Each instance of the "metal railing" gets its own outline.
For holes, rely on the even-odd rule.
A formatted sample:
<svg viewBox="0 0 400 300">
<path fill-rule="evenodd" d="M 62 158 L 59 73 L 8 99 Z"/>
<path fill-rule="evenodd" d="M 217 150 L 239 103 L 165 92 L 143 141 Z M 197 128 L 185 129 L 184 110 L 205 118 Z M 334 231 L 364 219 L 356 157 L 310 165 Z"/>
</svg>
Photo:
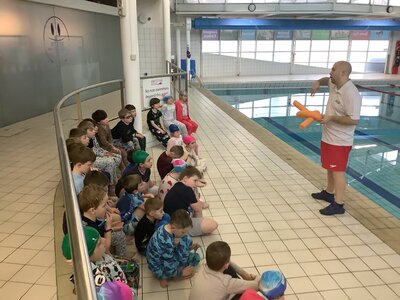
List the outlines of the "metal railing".
<svg viewBox="0 0 400 300">
<path fill-rule="evenodd" d="M 70 167 L 67 149 L 62 128 L 62 122 L 60 114 L 60 109 L 67 100 L 73 96 L 76 96 L 78 109 L 78 119 L 82 120 L 82 113 L 80 99 L 80 94 L 84 91 L 116 83 L 120 83 L 121 95 L 121 103 L 124 104 L 124 84 L 122 79 L 119 79 L 96 84 L 76 90 L 63 97 L 56 105 L 53 110 L 58 151 L 59 153 L 60 165 L 64 196 L 64 202 L 72 251 L 74 273 L 75 279 L 75 289 L 78 299 L 84 299 L 86 300 L 97 299 L 96 291 L 88 253 L 83 232 L 82 225 L 77 196 L 75 190 L 72 174 Z"/>
<path fill-rule="evenodd" d="M 80 212 L 69 161 L 65 138 L 62 127 L 62 122 L 60 114 L 60 110 L 69 98 L 75 97 L 75 103 L 77 107 L 77 114 L 78 122 L 82 121 L 82 112 L 81 93 L 93 89 L 105 86 L 119 83 L 120 87 L 121 101 L 121 107 L 125 106 L 124 79 L 118 79 L 92 85 L 78 89 L 64 96 L 55 106 L 53 112 L 55 123 L 55 130 L 60 163 L 61 174 L 63 186 L 64 202 L 72 251 L 74 273 L 75 279 L 75 289 L 78 299 L 92 300 L 97 298 L 93 277 L 91 271 L 91 266 L 83 232 Z M 186 77 L 187 72 L 166 60 L 166 74 L 140 77 L 140 79 L 156 78 L 163 77 L 172 77 L 172 86 L 174 93 L 174 97 L 176 97 L 176 90 L 182 90 L 182 80 L 184 80 L 184 87 L 187 93 L 189 84 Z"/>
</svg>

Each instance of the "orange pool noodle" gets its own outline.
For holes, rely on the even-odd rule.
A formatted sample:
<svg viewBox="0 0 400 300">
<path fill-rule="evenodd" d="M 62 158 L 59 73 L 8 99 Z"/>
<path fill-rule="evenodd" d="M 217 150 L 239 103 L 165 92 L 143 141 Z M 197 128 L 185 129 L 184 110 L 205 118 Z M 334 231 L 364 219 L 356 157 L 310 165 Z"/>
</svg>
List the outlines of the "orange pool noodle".
<svg viewBox="0 0 400 300">
<path fill-rule="evenodd" d="M 304 111 L 308 110 L 308 109 L 296 100 L 293 102 L 293 105 L 299 109 L 300 111 Z"/>
<path fill-rule="evenodd" d="M 318 121 L 322 120 L 322 116 L 320 112 L 318 111 L 310 111 L 304 106 L 302 104 L 295 100 L 293 103 L 294 106 L 299 109 L 299 112 L 297 112 L 296 117 L 301 118 L 306 118 L 306 120 L 304 121 L 299 125 L 300 129 L 303 129 L 310 125 L 313 121 Z"/>
</svg>

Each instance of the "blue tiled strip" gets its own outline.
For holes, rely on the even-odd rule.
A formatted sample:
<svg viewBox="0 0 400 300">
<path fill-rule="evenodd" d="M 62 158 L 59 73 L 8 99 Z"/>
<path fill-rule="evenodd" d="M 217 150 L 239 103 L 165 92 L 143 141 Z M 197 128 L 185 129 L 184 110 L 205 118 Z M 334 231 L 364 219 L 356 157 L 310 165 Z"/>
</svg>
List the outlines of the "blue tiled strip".
<svg viewBox="0 0 400 300">
<path fill-rule="evenodd" d="M 358 172 L 351 167 L 347 167 L 346 173 L 351 176 L 356 180 L 364 185 L 400 209 L 400 198 L 397 196 L 386 190 L 374 182 L 363 176 Z M 320 156 L 320 149 L 297 134 L 270 118 L 264 117 L 263 119 L 297 141 L 301 143 L 308 148 Z M 392 145 L 377 138 L 371 138 L 380 143 L 382 143 L 394 150 L 400 150 L 400 148 Z M 362 135 L 366 136 L 367 134 L 360 131 L 356 129 L 356 135 Z"/>
</svg>

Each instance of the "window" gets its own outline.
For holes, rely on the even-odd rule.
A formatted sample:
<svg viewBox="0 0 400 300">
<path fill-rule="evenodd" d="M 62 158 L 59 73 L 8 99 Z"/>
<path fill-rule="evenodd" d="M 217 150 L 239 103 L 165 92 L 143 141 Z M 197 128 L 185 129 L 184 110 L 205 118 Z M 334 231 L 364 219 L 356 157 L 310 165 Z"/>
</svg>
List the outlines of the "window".
<svg viewBox="0 0 400 300">
<path fill-rule="evenodd" d="M 390 32 L 381 30 L 370 31 L 364 30 L 351 31 L 347 30 L 297 30 L 293 31 L 281 30 L 202 30 L 202 52 L 246 59 L 254 59 L 265 62 L 290 63 L 298 65 L 325 68 L 330 69 L 336 61 L 347 60 L 352 64 L 354 72 L 384 72 L 390 37 Z M 231 61 L 236 64 L 240 61 Z"/>
<path fill-rule="evenodd" d="M 256 59 L 259 60 L 268 61 L 272 61 L 273 59 L 273 52 L 257 52 L 256 55 Z"/>
<path fill-rule="evenodd" d="M 211 41 L 203 40 L 202 43 L 202 52 L 205 53 L 219 53 L 219 41 Z"/>
<path fill-rule="evenodd" d="M 290 63 L 291 59 L 291 52 L 275 52 L 274 55 L 274 59 L 272 59 L 276 62 L 286 63 Z"/>
<path fill-rule="evenodd" d="M 348 52 L 338 52 L 334 51 L 336 52 L 330 52 L 329 54 L 329 58 L 328 62 L 333 62 L 340 61 L 342 60 L 347 61 L 347 56 Z"/>
<path fill-rule="evenodd" d="M 253 41 L 242 41 L 241 44 L 241 51 L 244 52 L 255 52 L 256 46 L 256 42 L 255 40 Z"/>
<path fill-rule="evenodd" d="M 327 62 L 328 60 L 328 52 L 311 52 L 310 62 Z"/>
<path fill-rule="evenodd" d="M 311 50 L 314 51 L 325 51 L 329 50 L 329 40 L 313 40 L 311 46 Z"/>
<path fill-rule="evenodd" d="M 292 47 L 292 40 L 279 40 L 275 41 L 275 51 L 290 51 Z"/>
<path fill-rule="evenodd" d="M 352 40 L 351 49 L 352 53 L 354 51 L 366 51 L 368 48 L 368 40 Z"/>
<path fill-rule="evenodd" d="M 296 43 L 296 51 L 309 51 L 311 46 L 311 41 L 307 40 L 297 40 Z"/>
<path fill-rule="evenodd" d="M 238 41 L 221 41 L 221 53 L 230 52 L 232 52 L 237 53 L 237 49 Z"/>
<path fill-rule="evenodd" d="M 294 60 L 295 63 L 304 63 L 304 62 L 308 63 L 310 54 L 309 52 L 296 52 Z"/>
<path fill-rule="evenodd" d="M 350 57 L 350 63 L 357 62 L 365 62 L 367 57 L 367 52 L 351 52 Z"/>
<path fill-rule="evenodd" d="M 331 40 L 330 45 L 330 51 L 347 51 L 349 43 L 349 41 L 347 40 Z"/>
<path fill-rule="evenodd" d="M 266 51 L 273 51 L 274 47 L 274 41 L 257 41 L 257 52 Z"/>
</svg>

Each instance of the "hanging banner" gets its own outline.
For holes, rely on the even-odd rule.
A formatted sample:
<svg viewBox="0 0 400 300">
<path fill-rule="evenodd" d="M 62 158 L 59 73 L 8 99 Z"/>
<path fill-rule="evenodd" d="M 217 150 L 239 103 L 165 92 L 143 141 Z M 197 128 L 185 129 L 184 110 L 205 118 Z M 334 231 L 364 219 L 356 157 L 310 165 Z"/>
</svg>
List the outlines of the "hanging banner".
<svg viewBox="0 0 400 300">
<path fill-rule="evenodd" d="M 219 40 L 219 31 L 217 30 L 203 30 L 202 33 L 202 40 Z"/>
<path fill-rule="evenodd" d="M 298 40 L 310 40 L 311 38 L 311 30 L 295 30 L 295 39 Z"/>
<path fill-rule="evenodd" d="M 257 40 L 273 40 L 274 38 L 274 31 L 272 30 L 257 30 Z"/>
<path fill-rule="evenodd" d="M 144 103 L 144 108 L 148 108 L 150 107 L 149 102 L 151 98 L 158 98 L 161 100 L 167 95 L 171 95 L 170 88 L 170 77 L 162 77 L 158 78 L 142 79 L 142 88 Z"/>
<path fill-rule="evenodd" d="M 256 31 L 254 30 L 241 30 L 241 40 L 250 40 L 254 41 L 256 36 Z"/>
<path fill-rule="evenodd" d="M 350 31 L 346 30 L 332 30 L 331 33 L 331 39 L 334 40 L 348 40 L 350 36 Z"/>
<path fill-rule="evenodd" d="M 371 32 L 364 30 L 360 31 L 352 31 L 351 36 L 352 36 L 352 40 L 369 40 L 369 33 Z"/>
<path fill-rule="evenodd" d="M 273 32 L 275 33 L 275 40 L 292 40 L 292 37 L 293 31 L 286 30 L 284 31 L 277 31 Z"/>
<path fill-rule="evenodd" d="M 315 30 L 313 31 L 312 32 L 312 40 L 329 40 L 330 38 L 330 31 L 328 30 Z"/>
<path fill-rule="evenodd" d="M 380 30 L 382 31 L 370 31 L 370 35 L 369 39 L 372 40 L 389 40 L 389 31 L 384 31 Z"/>
</svg>

